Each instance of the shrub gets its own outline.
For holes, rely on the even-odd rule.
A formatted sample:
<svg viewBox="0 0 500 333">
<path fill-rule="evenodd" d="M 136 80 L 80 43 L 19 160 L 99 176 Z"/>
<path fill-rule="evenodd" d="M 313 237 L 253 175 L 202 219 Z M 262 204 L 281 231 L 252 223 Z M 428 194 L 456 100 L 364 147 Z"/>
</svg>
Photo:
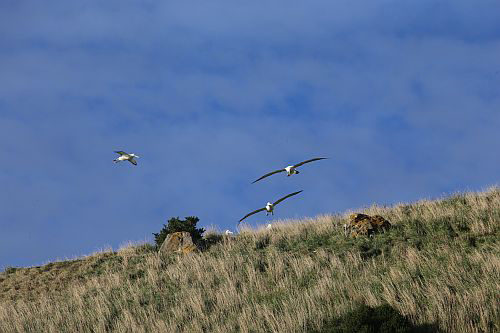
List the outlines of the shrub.
<svg viewBox="0 0 500 333">
<path fill-rule="evenodd" d="M 212 246 L 217 244 L 223 241 L 224 239 L 223 235 L 215 233 L 216 232 L 209 232 L 211 233 L 206 233 L 204 236 L 203 243 L 199 245 L 201 245 L 201 250 L 207 250 Z"/>
<path fill-rule="evenodd" d="M 15 273 L 18 269 L 19 268 L 15 267 L 7 266 L 5 269 L 5 273 L 7 274 L 11 274 Z"/>
<path fill-rule="evenodd" d="M 363 304 L 342 317 L 326 322 L 319 332 L 324 333 L 345 333 L 349 332 L 366 333 L 402 333 L 439 332 L 434 325 L 423 325 L 415 326 L 406 318 L 388 304 L 381 305 L 373 308 Z"/>
<path fill-rule="evenodd" d="M 205 231 L 205 228 L 196 228 L 196 224 L 199 222 L 199 218 L 194 216 L 190 216 L 185 218 L 185 220 L 180 220 L 179 217 L 173 217 L 168 220 L 167 224 L 165 224 L 159 233 L 153 233 L 155 238 L 156 248 L 159 249 L 167 236 L 169 234 L 177 232 L 189 232 L 192 238 L 193 242 L 198 245 L 202 242 L 202 236 Z"/>
</svg>

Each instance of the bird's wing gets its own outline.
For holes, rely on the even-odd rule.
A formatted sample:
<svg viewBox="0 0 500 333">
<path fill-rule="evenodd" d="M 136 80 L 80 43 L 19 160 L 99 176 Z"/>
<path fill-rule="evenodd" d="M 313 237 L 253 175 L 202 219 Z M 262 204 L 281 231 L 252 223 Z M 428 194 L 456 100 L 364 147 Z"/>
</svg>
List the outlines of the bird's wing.
<svg viewBox="0 0 500 333">
<path fill-rule="evenodd" d="M 261 211 L 263 211 L 267 209 L 264 207 L 262 208 L 261 208 L 249 213 L 242 218 L 238 223 L 238 224 L 242 222 L 242 221 L 248 217 Z"/>
<path fill-rule="evenodd" d="M 278 204 L 284 200 L 288 198 L 297 194 L 301 193 L 304 190 L 299 190 L 301 191 L 294 192 L 285 196 L 282 198 L 273 203 L 273 207 L 274 206 Z"/>
<path fill-rule="evenodd" d="M 133 164 L 133 165 L 137 165 L 137 161 L 132 158 L 131 158 L 127 160 Z"/>
<path fill-rule="evenodd" d="M 276 173 L 287 171 L 284 169 L 278 169 L 280 170 L 276 170 L 272 172 L 268 173 L 263 176 L 252 182 L 252 184 L 260 180 Z"/>
<path fill-rule="evenodd" d="M 298 167 L 304 164 L 315 161 L 319 160 L 328 159 L 326 158 L 312 158 L 314 159 L 310 159 L 299 163 L 295 165 L 294 166 L 294 167 Z"/>
<path fill-rule="evenodd" d="M 115 151 L 115 153 L 117 153 L 121 155 L 128 155 L 126 152 L 122 151 Z"/>
</svg>

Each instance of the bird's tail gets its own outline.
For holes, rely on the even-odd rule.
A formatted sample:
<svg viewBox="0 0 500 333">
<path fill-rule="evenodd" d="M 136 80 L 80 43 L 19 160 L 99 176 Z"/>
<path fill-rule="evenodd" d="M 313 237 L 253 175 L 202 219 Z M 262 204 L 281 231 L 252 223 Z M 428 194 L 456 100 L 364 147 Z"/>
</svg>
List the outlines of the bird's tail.
<svg viewBox="0 0 500 333">
<path fill-rule="evenodd" d="M 301 173 L 297 170 L 295 170 L 295 173 L 297 174 Z"/>
</svg>

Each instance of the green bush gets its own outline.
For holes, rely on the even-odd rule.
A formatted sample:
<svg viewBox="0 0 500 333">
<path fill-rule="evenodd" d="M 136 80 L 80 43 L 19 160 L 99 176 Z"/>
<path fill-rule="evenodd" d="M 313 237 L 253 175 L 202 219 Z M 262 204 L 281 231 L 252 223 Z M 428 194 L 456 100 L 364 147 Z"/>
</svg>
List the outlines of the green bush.
<svg viewBox="0 0 500 333">
<path fill-rule="evenodd" d="M 5 271 L 6 274 L 12 274 L 16 272 L 19 268 L 15 267 L 7 266 L 4 271 Z"/>
<path fill-rule="evenodd" d="M 204 228 L 196 228 L 196 224 L 199 222 L 199 218 L 194 216 L 190 216 L 182 220 L 177 217 L 173 217 L 168 220 L 167 224 L 165 224 L 159 233 L 153 233 L 155 240 L 156 248 L 159 249 L 167 236 L 169 234 L 177 232 L 189 232 L 192 238 L 193 242 L 199 246 L 202 241 L 202 237 L 205 230 Z"/>
<path fill-rule="evenodd" d="M 204 235 L 204 238 L 202 244 L 200 244 L 200 246 L 201 250 L 208 250 L 210 247 L 215 245 L 223 241 L 224 239 L 223 235 L 211 232 Z"/>
<path fill-rule="evenodd" d="M 404 333 L 439 332 L 434 325 L 423 325 L 415 326 L 406 318 L 388 304 L 381 305 L 373 308 L 363 304 L 340 318 L 336 318 L 332 320 L 325 322 L 322 328 L 319 332 L 322 333 L 356 333 Z"/>
</svg>

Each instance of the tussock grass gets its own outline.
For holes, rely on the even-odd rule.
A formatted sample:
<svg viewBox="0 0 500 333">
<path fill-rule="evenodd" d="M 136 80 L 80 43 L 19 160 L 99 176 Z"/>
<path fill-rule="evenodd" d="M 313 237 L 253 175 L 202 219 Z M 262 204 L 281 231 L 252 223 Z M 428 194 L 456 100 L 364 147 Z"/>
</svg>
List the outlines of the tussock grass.
<svg viewBox="0 0 500 333">
<path fill-rule="evenodd" d="M 75 260 L 51 263 L 40 267 L 10 268 L 0 274 L 0 332 L 109 332 L 324 332 L 332 323 L 345 322 L 338 318 L 354 313 L 361 303 L 369 307 L 389 306 L 417 327 L 436 327 L 445 332 L 492 332 L 500 330 L 499 298 L 500 284 L 500 188 L 493 188 L 485 192 L 459 194 L 440 200 L 427 200 L 390 207 L 373 206 L 358 212 L 382 215 L 394 224 L 392 230 L 372 238 L 345 239 L 342 226 L 349 212 L 344 215 L 326 215 L 304 220 L 275 222 L 272 229 L 246 229 L 234 237 L 223 236 L 211 231 L 211 247 L 198 254 L 160 258 L 150 244 L 125 246 L 116 252 L 108 250 Z"/>
</svg>

